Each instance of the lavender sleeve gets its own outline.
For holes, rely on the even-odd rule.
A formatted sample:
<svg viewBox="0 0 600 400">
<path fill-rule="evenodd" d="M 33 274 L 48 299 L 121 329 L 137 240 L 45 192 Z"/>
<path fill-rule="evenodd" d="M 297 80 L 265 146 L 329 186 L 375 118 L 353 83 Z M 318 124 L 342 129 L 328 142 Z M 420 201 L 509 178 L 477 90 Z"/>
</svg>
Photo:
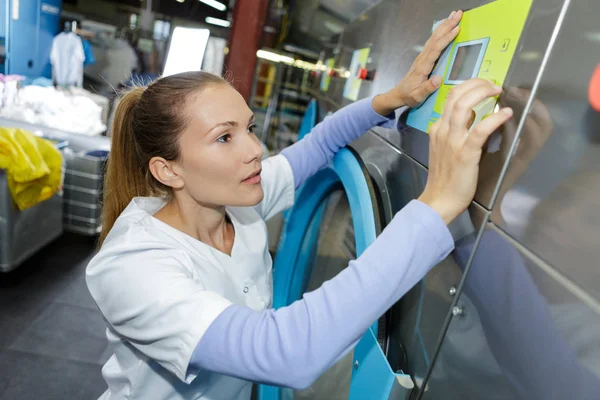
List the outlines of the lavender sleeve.
<svg viewBox="0 0 600 400">
<path fill-rule="evenodd" d="M 334 278 L 324 283 L 319 289 L 306 294 L 292 305 L 275 310 L 256 311 L 237 305 L 230 306 L 215 319 L 198 343 L 189 363 L 189 372 L 208 370 L 251 381 L 298 389 L 308 387 L 338 359 L 348 353 L 373 322 L 377 320 L 433 267 L 452 251 L 454 243 L 449 231 L 437 213 L 421 202 L 414 200 L 398 213 L 373 244 L 356 260 Z"/>
<path fill-rule="evenodd" d="M 304 181 L 329 163 L 336 153 L 340 149 L 357 139 L 367 131 L 375 126 L 393 126 L 395 118 L 395 112 L 383 117 L 373 110 L 371 97 L 353 103 L 341 109 L 325 119 L 314 127 L 312 131 L 301 140 L 281 152 L 291 165 L 294 177 L 296 189 L 300 187 Z"/>
</svg>

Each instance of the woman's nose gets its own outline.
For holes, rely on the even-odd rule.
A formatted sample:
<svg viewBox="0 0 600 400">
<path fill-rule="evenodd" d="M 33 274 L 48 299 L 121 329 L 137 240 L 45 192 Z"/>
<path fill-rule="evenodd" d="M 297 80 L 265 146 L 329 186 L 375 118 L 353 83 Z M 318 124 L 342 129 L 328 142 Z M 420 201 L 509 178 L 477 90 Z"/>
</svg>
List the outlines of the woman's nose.
<svg viewBox="0 0 600 400">
<path fill-rule="evenodd" d="M 248 135 L 249 141 L 248 146 L 248 150 L 246 158 L 246 162 L 251 162 L 257 160 L 261 160 L 264 153 L 263 149 L 259 140 L 255 135 Z"/>
</svg>

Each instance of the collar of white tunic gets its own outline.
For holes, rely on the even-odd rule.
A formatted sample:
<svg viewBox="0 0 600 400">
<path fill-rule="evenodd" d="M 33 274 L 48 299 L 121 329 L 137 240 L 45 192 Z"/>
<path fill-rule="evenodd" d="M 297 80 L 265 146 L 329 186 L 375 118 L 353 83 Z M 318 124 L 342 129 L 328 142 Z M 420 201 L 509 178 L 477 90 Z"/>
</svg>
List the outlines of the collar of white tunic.
<svg viewBox="0 0 600 400">
<path fill-rule="evenodd" d="M 113 230 L 123 232 L 123 228 L 128 229 L 133 224 L 144 225 L 151 228 L 155 228 L 166 235 L 171 237 L 178 243 L 195 252 L 199 251 L 203 253 L 209 252 L 222 261 L 229 261 L 236 258 L 239 252 L 239 244 L 242 234 L 242 225 L 237 216 L 239 209 L 226 208 L 228 216 L 234 226 L 235 234 L 231 255 L 226 254 L 215 248 L 206 244 L 187 234 L 154 217 L 155 214 L 166 205 L 166 200 L 158 197 L 140 197 L 134 198 L 117 221 Z M 117 225 L 126 225 L 121 227 Z"/>
</svg>

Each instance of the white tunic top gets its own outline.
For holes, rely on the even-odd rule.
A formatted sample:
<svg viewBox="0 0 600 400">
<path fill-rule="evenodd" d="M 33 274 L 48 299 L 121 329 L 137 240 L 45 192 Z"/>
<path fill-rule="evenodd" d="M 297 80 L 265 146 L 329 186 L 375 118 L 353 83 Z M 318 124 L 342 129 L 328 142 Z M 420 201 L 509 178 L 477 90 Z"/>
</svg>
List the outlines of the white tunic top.
<svg viewBox="0 0 600 400">
<path fill-rule="evenodd" d="M 71 86 L 73 85 L 81 87 L 83 82 L 83 65 L 85 58 L 83 46 L 81 38 L 74 33 L 70 32 L 60 32 L 53 40 L 50 56 L 50 60 L 52 65 L 53 77 L 58 85 Z"/>
<path fill-rule="evenodd" d="M 188 363 L 199 340 L 216 317 L 232 303 L 260 310 L 270 307 L 272 300 L 272 261 L 268 252 L 266 219 L 291 206 L 294 199 L 294 179 L 290 165 L 281 154 L 263 161 L 262 184 L 265 199 L 255 207 L 228 207 L 227 211 L 235 228 L 235 236 L 231 257 L 175 229 L 152 216 L 166 203 L 160 198 L 135 198 L 117 220 L 98 255 L 93 258 L 87 269 L 87 285 L 107 323 L 107 337 L 116 352 L 103 367 L 102 373 L 110 388 L 100 399 L 202 399 L 221 400 L 250 398 L 251 383 L 208 371 L 187 371 Z"/>
</svg>

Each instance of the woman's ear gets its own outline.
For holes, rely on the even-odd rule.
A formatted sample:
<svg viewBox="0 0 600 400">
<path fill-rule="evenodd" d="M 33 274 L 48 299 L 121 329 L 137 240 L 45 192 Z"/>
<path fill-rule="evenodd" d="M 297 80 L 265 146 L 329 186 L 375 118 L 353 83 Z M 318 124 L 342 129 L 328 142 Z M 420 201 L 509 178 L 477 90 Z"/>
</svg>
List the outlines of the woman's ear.
<svg viewBox="0 0 600 400">
<path fill-rule="evenodd" d="M 149 169 L 152 175 L 161 183 L 176 190 L 180 189 L 184 187 L 184 182 L 177 172 L 176 164 L 168 161 L 161 157 L 153 157 L 149 163 Z"/>
</svg>

